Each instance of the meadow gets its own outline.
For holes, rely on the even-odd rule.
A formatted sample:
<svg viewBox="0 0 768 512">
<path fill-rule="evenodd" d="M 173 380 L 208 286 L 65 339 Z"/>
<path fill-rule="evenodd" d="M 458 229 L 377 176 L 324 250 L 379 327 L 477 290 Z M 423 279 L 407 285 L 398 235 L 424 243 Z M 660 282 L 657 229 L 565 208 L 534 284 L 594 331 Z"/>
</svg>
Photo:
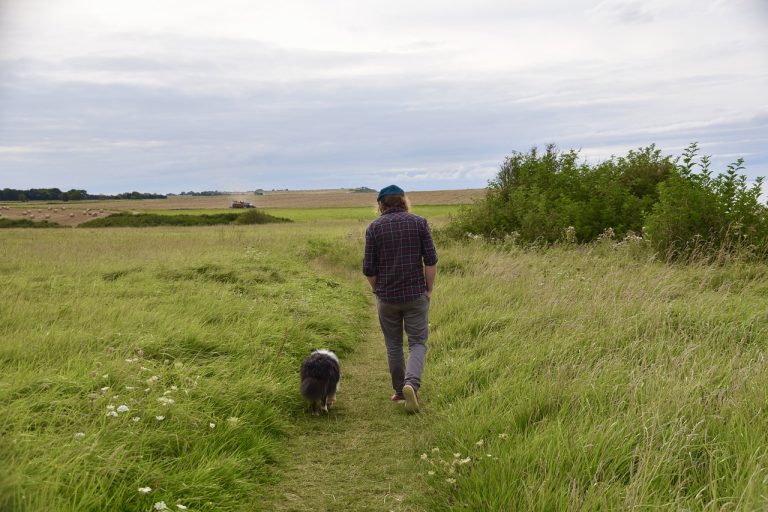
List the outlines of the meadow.
<svg viewBox="0 0 768 512">
<path fill-rule="evenodd" d="M 0 459 L 0 510 L 155 510 L 159 504 L 179 510 L 308 510 L 541 510 L 615 510 L 619 509 L 756 510 L 768 505 L 768 380 L 764 355 L 768 338 L 768 269 L 765 264 L 685 265 L 660 262 L 643 242 L 527 247 L 470 239 L 455 241 L 436 234 L 440 258 L 438 280 L 432 303 L 430 348 L 422 391 L 423 414 L 411 417 L 389 402 L 383 351 L 369 291 L 359 271 L 368 208 L 296 210 L 293 224 L 138 229 L 4 230 L 0 247 L 0 339 Z M 340 354 L 344 371 L 337 409 L 320 418 L 310 417 L 298 394 L 298 364 L 311 347 L 329 346 Z M 446 222 L 450 207 L 420 210 L 437 228 Z M 268 212 L 290 218 L 290 212 L 276 208 Z"/>
</svg>

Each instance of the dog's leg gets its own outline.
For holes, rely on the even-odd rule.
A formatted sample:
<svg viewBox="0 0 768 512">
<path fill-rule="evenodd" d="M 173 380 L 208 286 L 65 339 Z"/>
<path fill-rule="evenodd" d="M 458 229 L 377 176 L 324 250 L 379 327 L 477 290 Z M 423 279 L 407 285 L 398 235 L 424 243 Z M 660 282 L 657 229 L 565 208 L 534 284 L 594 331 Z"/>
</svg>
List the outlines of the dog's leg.
<svg viewBox="0 0 768 512">
<path fill-rule="evenodd" d="M 319 415 L 319 403 L 317 402 L 312 402 L 311 407 L 313 417 Z"/>
<path fill-rule="evenodd" d="M 334 405 L 334 404 L 336 400 L 336 393 L 329 395 L 327 399 L 327 404 L 329 408 Z"/>
<path fill-rule="evenodd" d="M 326 395 L 322 401 L 322 410 L 326 413 L 328 413 L 328 398 Z"/>
</svg>

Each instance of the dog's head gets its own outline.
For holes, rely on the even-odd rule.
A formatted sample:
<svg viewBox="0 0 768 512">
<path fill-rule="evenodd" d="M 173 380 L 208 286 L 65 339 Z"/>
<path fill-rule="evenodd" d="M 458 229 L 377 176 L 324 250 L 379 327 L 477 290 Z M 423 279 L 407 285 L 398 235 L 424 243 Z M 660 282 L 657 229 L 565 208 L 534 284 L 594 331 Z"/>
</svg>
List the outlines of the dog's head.
<svg viewBox="0 0 768 512">
<path fill-rule="evenodd" d="M 333 359 L 339 364 L 339 360 L 336 354 L 333 350 L 327 349 L 312 349 L 311 352 L 312 355 L 317 354 L 324 355 L 329 357 Z"/>
</svg>

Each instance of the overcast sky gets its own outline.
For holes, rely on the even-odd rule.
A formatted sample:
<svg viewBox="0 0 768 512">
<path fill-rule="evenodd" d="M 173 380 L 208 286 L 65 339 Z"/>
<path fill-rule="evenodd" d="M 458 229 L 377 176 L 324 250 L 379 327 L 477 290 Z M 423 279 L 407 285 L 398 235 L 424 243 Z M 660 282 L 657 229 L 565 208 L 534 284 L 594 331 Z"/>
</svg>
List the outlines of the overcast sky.
<svg viewBox="0 0 768 512">
<path fill-rule="evenodd" d="M 696 140 L 721 171 L 726 163 L 744 156 L 749 177 L 768 174 L 768 0 L 474 0 L 470 1 L 256 0 L 0 0 L 0 188 L 83 188 L 93 193 L 114 193 L 133 190 L 162 193 L 195 190 L 307 189 L 368 186 L 376 189 L 394 182 L 408 190 L 484 187 L 506 155 L 552 142 L 562 149 L 578 149 L 592 162 L 652 143 L 672 155 Z"/>
</svg>

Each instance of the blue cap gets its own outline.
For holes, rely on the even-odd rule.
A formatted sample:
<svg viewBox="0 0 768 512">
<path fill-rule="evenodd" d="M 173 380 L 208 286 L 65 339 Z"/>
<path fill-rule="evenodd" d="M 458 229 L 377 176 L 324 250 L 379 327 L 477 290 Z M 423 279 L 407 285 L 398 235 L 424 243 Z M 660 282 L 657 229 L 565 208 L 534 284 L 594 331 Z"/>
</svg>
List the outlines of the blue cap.
<svg viewBox="0 0 768 512">
<path fill-rule="evenodd" d="M 405 196 L 404 190 L 399 187 L 395 185 L 391 185 L 381 189 L 378 195 L 377 201 L 381 201 L 383 197 L 392 195 L 399 196 Z"/>
</svg>

